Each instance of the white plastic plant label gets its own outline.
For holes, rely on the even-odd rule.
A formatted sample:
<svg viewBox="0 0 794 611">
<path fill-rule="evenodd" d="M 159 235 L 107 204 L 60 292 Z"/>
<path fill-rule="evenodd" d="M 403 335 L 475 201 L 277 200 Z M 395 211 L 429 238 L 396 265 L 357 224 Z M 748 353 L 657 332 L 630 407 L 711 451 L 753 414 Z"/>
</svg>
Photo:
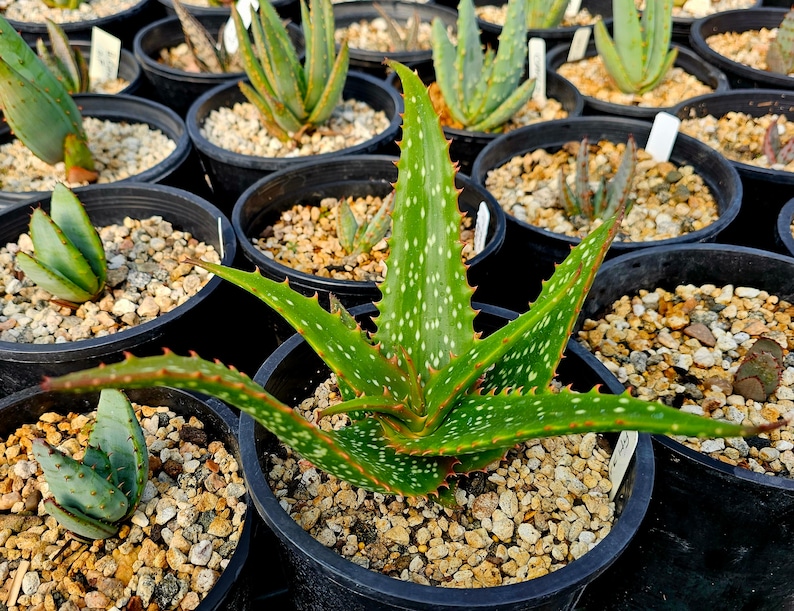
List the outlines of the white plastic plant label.
<svg viewBox="0 0 794 611">
<path fill-rule="evenodd" d="M 589 27 L 579 27 L 574 33 L 567 57 L 567 62 L 575 62 L 584 59 L 589 42 L 592 29 Z"/>
<path fill-rule="evenodd" d="M 120 39 L 95 26 L 92 28 L 90 58 L 89 56 L 89 80 L 95 83 L 109 81 L 117 78 L 118 74 L 121 52 L 121 43 Z"/>
<path fill-rule="evenodd" d="M 531 97 L 539 103 L 545 103 L 546 99 L 546 43 L 544 39 L 537 37 L 531 37 L 528 43 L 528 57 L 529 77 L 535 79 L 535 86 Z"/>
<path fill-rule="evenodd" d="M 657 162 L 664 162 L 668 161 L 677 137 L 681 122 L 681 120 L 673 115 L 665 112 L 660 112 L 656 114 L 645 149 Z"/>
<path fill-rule="evenodd" d="M 565 13 L 565 17 L 570 19 L 574 17 L 578 14 L 581 7 L 581 0 L 570 0 L 566 8 Z"/>
<path fill-rule="evenodd" d="M 237 51 L 239 44 L 237 37 L 233 19 L 231 16 L 224 26 L 223 31 L 223 43 L 226 50 L 229 54 L 235 53 Z M 237 10 L 246 29 L 250 27 L 251 23 L 251 7 L 255 10 L 259 10 L 259 4 L 258 0 L 240 0 L 234 5 Z"/>
<path fill-rule="evenodd" d="M 637 431 L 624 431 L 620 433 L 608 466 L 608 472 L 612 487 L 609 494 L 609 500 L 613 501 L 622 482 L 638 443 L 638 435 Z"/>
<path fill-rule="evenodd" d="M 219 255 L 222 260 L 225 254 L 224 251 L 224 244 L 222 226 L 222 221 L 220 217 L 218 217 L 217 222 L 217 229 L 219 241 Z"/>
<path fill-rule="evenodd" d="M 475 254 L 481 253 L 485 247 L 488 229 L 490 221 L 490 212 L 485 202 L 483 200 L 479 205 L 475 224 L 474 241 L 474 250 Z"/>
</svg>

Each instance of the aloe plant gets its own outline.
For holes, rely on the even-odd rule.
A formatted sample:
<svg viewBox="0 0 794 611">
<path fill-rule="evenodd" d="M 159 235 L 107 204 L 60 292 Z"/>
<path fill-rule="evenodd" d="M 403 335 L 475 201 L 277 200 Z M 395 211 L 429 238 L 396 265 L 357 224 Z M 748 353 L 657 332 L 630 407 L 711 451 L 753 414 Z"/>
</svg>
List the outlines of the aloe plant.
<svg viewBox="0 0 794 611">
<path fill-rule="evenodd" d="M 378 3 L 374 2 L 372 6 L 384 20 L 386 25 L 386 30 L 390 40 L 390 51 L 395 52 L 402 52 L 416 50 L 418 47 L 419 28 L 421 21 L 418 11 L 414 10 L 412 15 L 406 22 L 404 26 L 395 19 Z"/>
<path fill-rule="evenodd" d="M 103 390 L 100 395 L 94 423 L 83 459 L 79 461 L 51 446 L 42 438 L 33 439 L 32 446 L 34 456 L 40 465 L 52 496 L 44 501 L 45 510 L 57 519 L 62 526 L 80 538 L 90 540 L 107 538 L 118 533 L 120 522 L 132 515 L 139 502 L 148 477 L 148 453 L 142 429 L 131 404 L 122 392 L 115 390 Z"/>
<path fill-rule="evenodd" d="M 88 92 L 90 88 L 89 70 L 88 65 L 80 49 L 71 45 L 66 34 L 60 25 L 49 19 L 45 19 L 51 51 L 47 47 L 42 38 L 37 39 L 36 46 L 38 56 L 57 79 L 61 81 L 70 95 Z"/>
<path fill-rule="evenodd" d="M 172 0 L 174 9 L 181 26 L 189 52 L 195 60 L 202 72 L 219 74 L 238 70 L 236 55 L 228 52 L 223 41 L 223 29 L 227 24 L 222 25 L 217 37 L 213 37 L 195 16 L 190 13 L 179 0 Z"/>
<path fill-rule="evenodd" d="M 677 58 L 677 49 L 670 47 L 672 28 L 672 16 L 673 0 L 647 0 L 641 16 L 633 0 L 613 0 L 613 35 L 610 36 L 602 20 L 598 19 L 594 26 L 594 35 L 596 48 L 605 68 L 619 89 L 624 92 L 642 94 L 655 88 L 662 80 Z"/>
<path fill-rule="evenodd" d="M 496 131 L 528 102 L 534 90 L 534 79 L 522 80 L 525 67 L 527 32 L 525 27 L 526 15 L 525 0 L 509 0 L 506 22 L 499 37 L 499 44 L 496 53 L 490 48 L 483 53 L 472 0 L 461 0 L 458 6 L 457 35 L 457 45 L 452 42 L 442 21 L 434 18 L 432 31 L 433 61 L 437 85 L 453 119 L 470 131 Z"/>
<path fill-rule="evenodd" d="M 615 214 L 618 208 L 624 205 L 628 198 L 636 165 L 636 143 L 630 135 L 617 171 L 608 183 L 603 176 L 599 177 L 596 189 L 592 189 L 589 171 L 589 143 L 586 137 L 580 142 L 575 163 L 575 174 L 572 188 L 566 179 L 564 170 L 560 170 L 559 181 L 560 200 L 568 217 L 582 216 L 589 221 L 611 217 Z"/>
<path fill-rule="evenodd" d="M 761 402 L 766 400 L 777 388 L 781 380 L 783 355 L 782 349 L 777 342 L 769 338 L 762 337 L 757 339 L 742 360 L 734 376 L 733 391 L 748 399 Z"/>
<path fill-rule="evenodd" d="M 243 66 L 251 84 L 240 82 L 239 87 L 246 98 L 258 109 L 263 123 L 270 133 L 285 142 L 299 138 L 301 134 L 327 121 L 340 100 L 347 75 L 349 60 L 348 42 L 344 40 L 338 53 L 335 48 L 333 11 L 331 0 L 309 0 L 309 6 L 301 0 L 301 22 L 305 43 L 305 59 L 302 65 L 277 12 L 270 2 L 260 2 L 258 20 L 252 7 L 252 38 L 248 34 L 238 10 L 232 10 Z"/>
<path fill-rule="evenodd" d="M 41 207 L 33 210 L 29 227 L 30 235 L 34 249 L 34 256 L 21 252 L 17 253 L 16 260 L 17 266 L 36 284 L 53 294 L 56 298 L 71 303 L 80 303 L 91 300 L 103 292 L 107 273 L 107 263 L 102 243 L 81 202 L 68 188 L 59 183 L 53 189 L 49 216 Z"/>
<path fill-rule="evenodd" d="M 569 4 L 569 0 L 525 0 L 527 4 L 527 29 L 546 29 L 558 27 L 565 16 L 565 12 Z"/>
<path fill-rule="evenodd" d="M 529 310 L 484 339 L 474 331 L 473 289 L 468 285 L 461 252 L 455 171 L 439 121 L 419 76 L 397 62 L 388 62 L 402 80 L 405 101 L 387 274 L 380 286 L 382 300 L 377 303 L 376 332 L 367 335 L 337 303 L 334 313 L 323 309 L 316 301 L 262 275 L 198 261 L 193 262 L 253 293 L 286 318 L 337 376 L 342 402 L 325 410 L 325 415 L 348 414 L 352 422 L 341 430 L 323 431 L 240 372 L 195 356 L 181 357 L 168 352 L 160 356 L 137 358 L 44 381 L 45 388 L 70 391 L 115 387 L 177 386 L 213 395 L 250 414 L 314 465 L 352 484 L 375 491 L 413 496 L 426 495 L 452 484 L 458 475 L 486 467 L 517 443 L 530 438 L 586 431 L 640 430 L 689 435 L 750 435 L 760 430 L 687 414 L 660 404 L 641 401 L 628 394 L 604 396 L 595 390 L 579 394 L 565 387 L 555 393 L 549 388 L 583 300 L 616 230 L 623 210 L 590 233 L 556 269 Z"/>
<path fill-rule="evenodd" d="M 786 165 L 794 161 L 794 138 L 789 139 L 784 145 L 781 142 L 777 121 L 773 121 L 768 127 L 764 135 L 762 149 L 767 158 L 768 163 L 771 165 L 779 164 Z"/>
<path fill-rule="evenodd" d="M 337 223 L 337 236 L 341 247 L 350 255 L 369 252 L 372 248 L 385 237 L 391 225 L 391 215 L 393 207 L 394 198 L 393 192 L 381 200 L 381 205 L 370 220 L 359 223 L 354 214 L 348 200 L 340 200 Z"/>
<path fill-rule="evenodd" d="M 778 73 L 788 75 L 794 72 L 794 9 L 787 12 L 777 30 L 776 36 L 769 44 L 766 55 L 767 70 Z"/>
<path fill-rule="evenodd" d="M 67 181 L 74 183 L 95 181 L 98 177 L 82 124 L 82 118 L 77 106 L 64 85 L 48 69 L 6 19 L 0 16 L 0 103 L 7 122 L 18 139 L 37 157 L 50 165 L 64 161 Z"/>
</svg>

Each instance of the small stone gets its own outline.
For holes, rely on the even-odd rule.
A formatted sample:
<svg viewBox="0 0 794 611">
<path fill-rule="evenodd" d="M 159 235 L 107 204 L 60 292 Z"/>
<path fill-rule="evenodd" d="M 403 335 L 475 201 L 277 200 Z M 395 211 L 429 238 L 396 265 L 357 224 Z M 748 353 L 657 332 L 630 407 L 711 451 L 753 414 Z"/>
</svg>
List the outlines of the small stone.
<svg viewBox="0 0 794 611">
<path fill-rule="evenodd" d="M 407 529 L 400 525 L 398 525 L 391 528 L 384 533 L 384 537 L 391 542 L 401 545 L 410 545 L 410 534 Z"/>
<path fill-rule="evenodd" d="M 202 540 L 192 546 L 188 556 L 190 563 L 199 566 L 206 566 L 212 556 L 213 548 L 211 541 L 207 540 Z"/>
<path fill-rule="evenodd" d="M 489 492 L 476 497 L 472 506 L 472 514 L 475 519 L 481 520 L 485 518 L 489 518 L 497 507 L 499 502 L 499 496 L 494 492 Z"/>
<path fill-rule="evenodd" d="M 695 323 L 684 328 L 683 333 L 688 336 L 696 339 L 705 346 L 712 347 L 716 346 L 716 339 L 708 327 L 701 323 Z"/>
</svg>

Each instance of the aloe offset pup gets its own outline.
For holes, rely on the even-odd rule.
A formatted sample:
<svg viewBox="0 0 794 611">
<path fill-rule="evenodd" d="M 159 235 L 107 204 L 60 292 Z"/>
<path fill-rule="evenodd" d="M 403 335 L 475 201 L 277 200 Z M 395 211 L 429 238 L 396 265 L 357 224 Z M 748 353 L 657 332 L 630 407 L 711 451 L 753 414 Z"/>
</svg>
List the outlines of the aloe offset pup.
<svg viewBox="0 0 794 611">
<path fill-rule="evenodd" d="M 33 439 L 32 446 L 34 456 L 40 465 L 52 496 L 44 501 L 45 510 L 57 519 L 60 524 L 79 538 L 89 540 L 106 538 L 117 534 L 121 522 L 133 514 L 141 498 L 148 476 L 148 453 L 142 429 L 132 406 L 124 394 L 116 390 L 103 390 L 100 395 L 95 422 L 91 430 L 83 459 L 79 461 L 51 446 L 42 438 Z"/>
<path fill-rule="evenodd" d="M 626 429 L 705 436 L 734 436 L 754 434 L 760 429 L 707 419 L 624 395 L 603 395 L 595 390 L 580 394 L 565 388 L 555 393 L 549 388 L 587 290 L 616 230 L 622 211 L 589 234 L 556 269 L 530 310 L 484 339 L 474 331 L 473 289 L 467 283 L 465 265 L 461 262 L 460 222 L 454 169 L 437 115 L 418 76 L 400 63 L 389 62 L 403 82 L 405 109 L 386 276 L 380 287 L 383 297 L 377 304 L 376 332 L 365 334 L 345 310 L 325 311 L 317 302 L 259 274 L 200 262 L 195 262 L 262 299 L 294 327 L 336 375 L 343 401 L 325 411 L 325 415 L 348 413 L 352 422 L 341 430 L 323 431 L 240 372 L 195 356 L 128 357 L 127 361 L 46 380 L 45 388 L 70 391 L 163 385 L 185 388 L 215 396 L 250 414 L 312 464 L 354 485 L 373 491 L 414 496 L 438 493 L 460 475 L 480 469 L 503 456 L 513 445 L 531 438 L 587 431 L 616 431 Z"/>
<path fill-rule="evenodd" d="M 76 104 L 69 94 L 67 89 L 14 29 L 6 19 L 0 16 L 0 106 L 11 129 L 18 139 L 37 157 L 46 163 L 53 165 L 61 161 L 65 163 L 66 179 L 70 183 L 95 182 L 98 177 L 82 124 L 82 117 Z"/>
</svg>

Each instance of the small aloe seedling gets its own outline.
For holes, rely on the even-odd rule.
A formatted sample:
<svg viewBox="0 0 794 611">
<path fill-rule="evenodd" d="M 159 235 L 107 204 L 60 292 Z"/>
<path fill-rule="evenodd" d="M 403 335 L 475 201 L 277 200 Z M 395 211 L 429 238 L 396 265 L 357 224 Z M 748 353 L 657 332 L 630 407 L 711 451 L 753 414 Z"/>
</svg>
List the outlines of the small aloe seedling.
<svg viewBox="0 0 794 611">
<path fill-rule="evenodd" d="M 324 431 L 238 371 L 194 356 L 183 357 L 172 354 L 128 360 L 44 381 L 47 389 L 80 390 L 160 385 L 181 387 L 216 396 L 253 416 L 306 460 L 353 485 L 380 492 L 415 496 L 428 495 L 448 486 L 458 475 L 481 469 L 502 457 L 514 445 L 530 438 L 588 431 L 636 430 L 706 436 L 736 436 L 756 433 L 758 429 L 683 413 L 673 408 L 633 398 L 630 394 L 602 395 L 596 390 L 578 394 L 567 387 L 553 392 L 551 383 L 588 288 L 616 232 L 622 210 L 587 235 L 547 281 L 530 309 L 484 339 L 474 329 L 473 289 L 467 284 L 465 264 L 461 261 L 460 216 L 454 169 L 438 116 L 419 77 L 400 63 L 388 62 L 402 80 L 405 102 L 387 271 L 382 283 L 374 334 L 365 333 L 345 311 L 326 311 L 316 301 L 259 274 L 202 262 L 195 263 L 255 294 L 286 319 L 335 373 L 343 401 L 323 413 L 349 415 L 351 423 L 339 430 Z"/>
<path fill-rule="evenodd" d="M 347 75 L 349 63 L 348 41 L 343 42 L 337 55 L 334 38 L 334 19 L 331 0 L 311 0 L 308 9 L 305 0 L 301 0 L 301 22 L 305 43 L 305 59 L 302 65 L 277 12 L 270 2 L 260 2 L 259 19 L 251 8 L 253 43 L 237 10 L 232 10 L 243 66 L 251 85 L 241 81 L 239 86 L 244 95 L 259 111 L 262 121 L 270 132 L 284 142 L 299 138 L 301 134 L 327 121 L 340 100 Z"/>
<path fill-rule="evenodd" d="M 390 52 L 401 52 L 415 50 L 418 46 L 419 27 L 421 22 L 418 12 L 415 9 L 412 15 L 406 22 L 404 26 L 395 19 L 378 3 L 373 3 L 373 7 L 385 21 L 391 43 L 390 48 Z"/>
<path fill-rule="evenodd" d="M 368 252 L 385 237 L 391 225 L 391 216 L 394 199 L 393 192 L 384 198 L 381 205 L 369 221 L 363 221 L 359 223 L 354 214 L 348 199 L 340 200 L 337 223 L 337 236 L 341 246 L 350 256 Z"/>
<path fill-rule="evenodd" d="M 771 339 L 762 337 L 757 340 L 745 355 L 734 376 L 733 387 L 734 392 L 748 399 L 760 402 L 765 401 L 777 388 L 780 382 L 783 368 L 782 364 L 783 356 L 782 349 L 778 343 Z"/>
<path fill-rule="evenodd" d="M 527 4 L 527 29 L 546 29 L 558 27 L 563 19 L 570 0 L 525 0 Z"/>
<path fill-rule="evenodd" d="M 794 9 L 787 12 L 777 30 L 776 37 L 769 44 L 766 56 L 767 69 L 772 72 L 788 75 L 794 72 Z"/>
<path fill-rule="evenodd" d="M 86 181 L 93 182 L 98 177 L 82 124 L 82 118 L 77 106 L 64 85 L 52 73 L 6 19 L 0 16 L 0 103 L 7 122 L 18 139 L 37 157 L 51 165 L 64 161 L 67 181 L 77 183 Z"/>
<path fill-rule="evenodd" d="M 50 50 L 41 38 L 37 39 L 36 48 L 39 57 L 53 74 L 63 83 L 69 94 L 82 93 L 88 92 L 90 88 L 89 71 L 88 64 L 79 48 L 71 45 L 65 32 L 60 26 L 48 18 L 46 24 L 50 46 Z"/>
<path fill-rule="evenodd" d="M 779 164 L 786 165 L 794 161 L 794 138 L 792 138 L 784 144 L 781 143 L 777 121 L 770 123 L 765 133 L 763 143 L 763 151 L 767 158 L 768 163 L 771 165 Z"/>
<path fill-rule="evenodd" d="M 132 515 L 139 502 L 148 477 L 148 454 L 143 432 L 130 401 L 122 392 L 115 390 L 103 390 L 100 395 L 96 417 L 82 461 L 77 460 L 52 447 L 42 438 L 35 439 L 32 444 L 33 452 L 42 469 L 52 496 L 44 501 L 45 510 L 57 519 L 60 524 L 79 538 L 87 540 L 102 539 L 115 535 L 119 528 L 119 523 Z"/>
<path fill-rule="evenodd" d="M 212 36 L 196 17 L 191 14 L 179 0 L 172 0 L 175 12 L 179 20 L 188 49 L 202 72 L 213 73 L 224 73 L 237 70 L 236 55 L 228 52 L 223 42 L 223 29 L 226 24 L 222 25 L 216 38 Z"/>
<path fill-rule="evenodd" d="M 636 145 L 633 137 L 629 137 L 617 171 L 608 183 L 603 176 L 599 177 L 597 187 L 593 189 L 589 171 L 589 140 L 585 137 L 579 144 L 575 165 L 576 169 L 572 188 L 566 179 L 564 171 L 560 170 L 559 183 L 560 198 L 564 209 L 569 217 L 581 216 L 591 221 L 597 218 L 607 218 L 613 216 L 619 208 L 626 204 L 631 188 L 636 162 Z"/>
<path fill-rule="evenodd" d="M 107 266 L 103 245 L 81 202 L 69 189 L 60 183 L 55 186 L 51 198 L 50 216 L 42 208 L 36 208 L 32 213 L 29 228 L 34 250 L 33 256 L 23 252 L 17 253 L 16 262 L 19 268 L 36 284 L 53 294 L 56 298 L 71 303 L 80 303 L 91 300 L 102 293 L 105 285 Z"/>
<path fill-rule="evenodd" d="M 597 51 L 607 71 L 619 89 L 624 92 L 642 94 L 655 88 L 673 65 L 677 56 L 677 48 L 670 48 L 672 28 L 672 16 L 673 0 L 647 0 L 641 18 L 634 0 L 613 0 L 613 37 L 610 36 L 602 20 L 598 19 L 594 26 L 594 36 Z"/>
<path fill-rule="evenodd" d="M 470 131 L 496 131 L 528 102 L 534 90 L 535 80 L 531 79 L 521 82 L 525 67 L 527 33 L 524 25 L 526 18 L 525 0 L 509 0 L 506 22 L 499 37 L 498 50 L 488 49 L 483 53 L 472 0 L 461 0 L 458 6 L 457 35 L 457 45 L 453 44 L 442 21 L 434 18 L 432 35 L 434 67 L 437 85 L 453 119 Z"/>
</svg>

